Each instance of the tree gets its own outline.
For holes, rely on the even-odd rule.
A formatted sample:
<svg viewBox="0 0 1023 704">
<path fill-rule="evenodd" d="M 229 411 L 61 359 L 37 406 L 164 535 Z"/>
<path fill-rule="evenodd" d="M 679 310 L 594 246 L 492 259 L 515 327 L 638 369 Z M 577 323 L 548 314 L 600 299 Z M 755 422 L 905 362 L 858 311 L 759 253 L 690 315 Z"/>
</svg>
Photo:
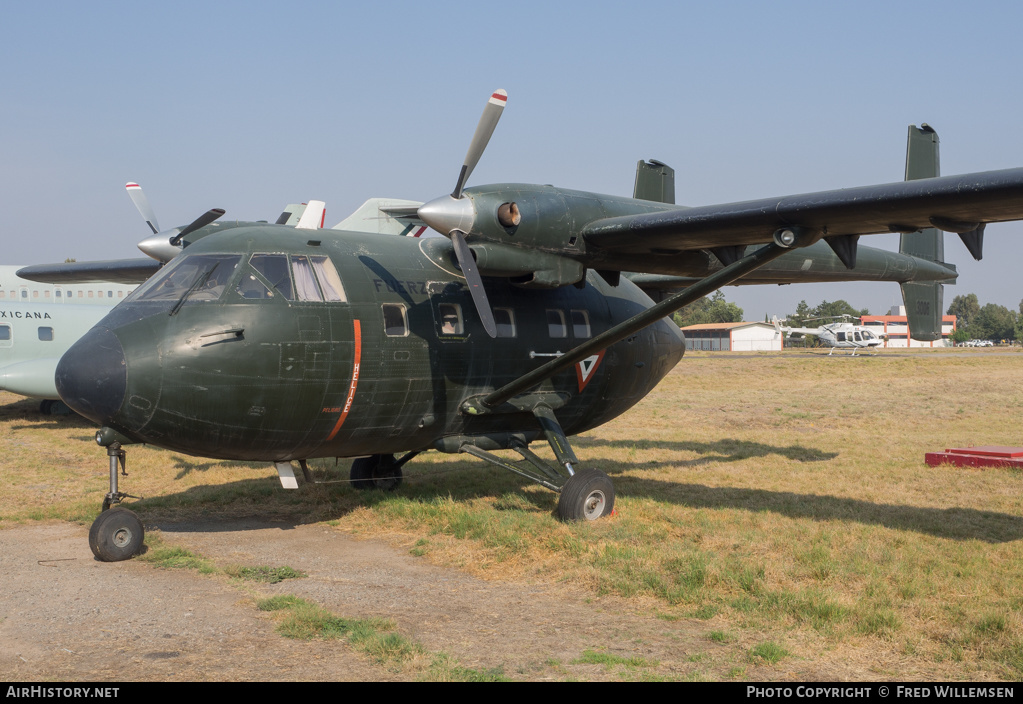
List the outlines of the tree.
<svg viewBox="0 0 1023 704">
<path fill-rule="evenodd" d="M 1018 341 L 1023 341 L 1023 300 L 1020 301 L 1019 310 L 1016 320 L 1014 339 Z"/>
<path fill-rule="evenodd" d="M 956 328 L 969 332 L 968 327 L 980 311 L 980 305 L 976 294 L 971 293 L 969 294 L 956 296 L 949 307 L 947 313 L 949 315 L 955 315 L 957 318 Z M 974 338 L 978 336 L 971 333 Z"/>
<path fill-rule="evenodd" d="M 741 322 L 743 318 L 743 309 L 733 303 L 727 302 L 723 293 L 719 289 L 710 296 L 702 298 L 683 308 L 673 316 L 675 321 L 680 327 L 698 324 L 734 322 Z"/>
<path fill-rule="evenodd" d="M 993 303 L 989 303 L 980 308 L 969 328 L 970 334 L 977 339 L 1010 340 L 1014 337 L 1017 320 L 1016 314 L 1004 306 Z"/>
<path fill-rule="evenodd" d="M 869 309 L 856 310 L 849 303 L 844 300 L 838 300 L 833 302 L 823 301 L 814 310 L 815 317 L 822 318 L 827 318 L 831 317 L 835 318 L 847 315 L 854 318 L 860 317 L 864 315 L 869 315 Z"/>
</svg>

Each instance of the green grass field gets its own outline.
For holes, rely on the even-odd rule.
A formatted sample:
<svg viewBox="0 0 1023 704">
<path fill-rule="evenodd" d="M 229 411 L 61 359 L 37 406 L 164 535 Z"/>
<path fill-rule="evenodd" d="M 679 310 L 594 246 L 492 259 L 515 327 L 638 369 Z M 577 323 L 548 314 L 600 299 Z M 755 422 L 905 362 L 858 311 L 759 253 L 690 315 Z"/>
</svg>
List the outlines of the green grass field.
<svg viewBox="0 0 1023 704">
<path fill-rule="evenodd" d="M 341 531 L 386 538 L 421 558 L 490 578 L 572 583 L 597 595 L 616 594 L 670 623 L 684 618 L 705 622 L 711 642 L 756 642 L 749 660 L 772 663 L 826 652 L 864 663 L 865 676 L 901 679 L 1020 679 L 1023 675 L 1023 475 L 1011 469 L 928 468 L 923 453 L 950 447 L 987 444 L 1023 446 L 1023 353 L 898 351 L 853 358 L 800 352 L 766 355 L 691 353 L 645 402 L 614 422 L 573 440 L 583 464 L 605 470 L 615 482 L 617 515 L 589 525 L 563 525 L 552 516 L 557 496 L 506 472 L 464 457 L 427 453 L 406 466 L 406 481 L 397 494 L 359 493 L 344 484 L 282 491 L 271 466 L 206 460 L 146 447 L 130 447 L 122 490 L 147 497 L 132 506 L 144 520 L 248 516 L 281 517 L 328 524 Z M 92 522 L 107 489 L 107 456 L 92 440 L 93 428 L 82 419 L 43 417 L 34 402 L 0 393 L 0 437 L 7 488 L 0 503 L 0 527 L 48 519 Z M 347 462 L 316 461 L 317 472 L 347 474 Z"/>
</svg>

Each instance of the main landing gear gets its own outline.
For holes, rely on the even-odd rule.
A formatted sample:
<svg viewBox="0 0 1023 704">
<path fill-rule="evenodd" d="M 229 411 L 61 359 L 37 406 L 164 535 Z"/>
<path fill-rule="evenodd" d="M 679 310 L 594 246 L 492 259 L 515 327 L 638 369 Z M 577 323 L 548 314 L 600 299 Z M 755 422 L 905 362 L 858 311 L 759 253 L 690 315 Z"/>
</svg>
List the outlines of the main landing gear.
<svg viewBox="0 0 1023 704">
<path fill-rule="evenodd" d="M 599 470 L 590 468 L 575 471 L 579 461 L 551 408 L 540 404 L 532 410 L 557 458 L 558 466 L 553 466 L 536 455 L 524 444 L 511 447 L 523 457 L 523 461 L 512 463 L 474 445 L 464 444 L 459 447 L 459 451 L 472 455 L 524 477 L 560 494 L 557 509 L 558 518 L 565 521 L 590 521 L 613 514 L 615 494 L 613 485 L 609 477 Z"/>
<path fill-rule="evenodd" d="M 353 487 L 361 490 L 378 489 L 388 491 L 396 490 L 401 484 L 403 478 L 402 465 L 412 457 L 407 455 L 397 462 L 394 455 L 386 455 L 382 454 L 356 458 L 353 462 L 350 472 L 350 479 Z"/>
<path fill-rule="evenodd" d="M 102 512 L 90 527 L 89 540 L 90 548 L 97 559 L 107 562 L 127 560 L 142 551 L 144 538 L 144 528 L 136 514 L 129 509 L 116 505 L 126 498 L 138 498 L 118 491 L 118 469 L 125 477 L 125 452 L 116 441 L 107 447 L 107 451 L 110 463 L 110 491 L 104 498 Z"/>
</svg>

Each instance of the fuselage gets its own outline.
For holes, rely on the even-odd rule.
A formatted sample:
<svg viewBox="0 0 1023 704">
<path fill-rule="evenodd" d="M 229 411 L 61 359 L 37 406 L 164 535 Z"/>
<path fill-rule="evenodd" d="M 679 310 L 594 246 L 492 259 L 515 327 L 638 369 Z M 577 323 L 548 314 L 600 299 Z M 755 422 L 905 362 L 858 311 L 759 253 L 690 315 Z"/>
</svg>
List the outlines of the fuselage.
<svg viewBox="0 0 1023 704">
<path fill-rule="evenodd" d="M 0 301 L 0 388 L 21 395 L 46 399 L 58 399 L 54 379 L 55 369 L 63 354 L 84 334 L 111 310 L 111 306 L 89 305 L 69 305 L 58 303 L 21 303 L 19 298 L 12 302 Z"/>
<path fill-rule="evenodd" d="M 481 415 L 463 412 L 463 402 L 496 389 L 652 305 L 650 299 L 626 279 L 614 288 L 592 273 L 578 286 L 523 290 L 500 278 L 484 279 L 498 326 L 497 339 L 486 336 L 446 238 L 416 239 L 323 230 L 311 231 L 309 240 L 296 238 L 294 228 L 260 225 L 240 228 L 197 242 L 109 314 L 67 353 L 57 369 L 57 387 L 68 406 L 127 438 L 201 456 L 264 461 L 390 453 L 431 448 L 453 451 L 466 442 L 490 450 L 532 440 L 540 433 L 535 416 L 524 406 Z M 642 399 L 681 358 L 685 342 L 676 325 L 664 320 L 541 384 L 529 397 L 553 408 L 566 433 L 578 433 L 611 420 Z"/>
</svg>

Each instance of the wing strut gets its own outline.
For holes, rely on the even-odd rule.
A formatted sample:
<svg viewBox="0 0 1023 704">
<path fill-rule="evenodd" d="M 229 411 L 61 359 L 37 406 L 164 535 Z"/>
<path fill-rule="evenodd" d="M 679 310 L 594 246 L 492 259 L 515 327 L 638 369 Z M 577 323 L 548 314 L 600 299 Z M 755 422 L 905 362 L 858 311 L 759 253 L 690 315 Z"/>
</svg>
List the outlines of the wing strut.
<svg viewBox="0 0 1023 704">
<path fill-rule="evenodd" d="M 481 398 L 471 399 L 465 403 L 475 408 L 475 412 L 487 412 L 561 371 L 623 339 L 669 315 L 675 311 L 763 266 L 791 249 L 778 243 L 771 243 L 746 256 L 741 259 L 603 333 L 578 346 L 571 351 Z"/>
</svg>

